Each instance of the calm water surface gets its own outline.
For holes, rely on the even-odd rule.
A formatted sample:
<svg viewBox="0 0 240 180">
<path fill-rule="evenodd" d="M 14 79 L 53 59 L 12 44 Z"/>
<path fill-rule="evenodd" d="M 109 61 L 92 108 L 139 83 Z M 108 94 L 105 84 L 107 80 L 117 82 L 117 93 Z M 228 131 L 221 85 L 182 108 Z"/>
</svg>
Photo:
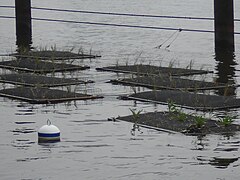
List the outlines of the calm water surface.
<svg viewBox="0 0 240 180">
<path fill-rule="evenodd" d="M 95 80 L 95 84 L 84 87 L 76 87 L 79 92 L 86 89 L 90 93 L 104 95 L 104 99 L 91 101 L 64 103 L 53 105 L 33 105 L 0 97 L 0 114 L 1 118 L 0 135 L 0 179 L 132 179 L 157 179 L 178 179 L 189 180 L 211 179 L 222 180 L 239 178 L 240 168 L 239 152 L 240 140 L 240 133 L 225 136 L 219 135 L 209 135 L 205 137 L 191 137 L 178 134 L 172 134 L 142 128 L 143 134 L 137 133 L 135 137 L 130 134 L 132 124 L 125 122 L 116 122 L 108 121 L 107 118 L 132 114 L 128 108 L 142 109 L 146 112 L 166 110 L 167 106 L 129 101 L 121 101 L 116 98 L 120 95 L 134 92 L 130 87 L 115 86 L 105 82 L 111 79 L 127 76 L 106 72 L 97 72 L 94 68 L 108 65 L 141 63 L 168 66 L 170 62 L 179 67 L 186 67 L 192 61 L 195 68 L 203 68 L 215 71 L 210 77 L 196 77 L 211 80 L 216 79 L 220 75 L 231 78 L 238 85 L 239 79 L 240 35 L 235 35 L 235 57 L 231 59 L 232 63 L 225 68 L 230 70 L 229 75 L 219 71 L 220 62 L 215 60 L 214 43 L 214 36 L 210 33 L 195 33 L 170 31 L 150 30 L 83 25 L 79 24 L 56 23 L 33 21 L 33 29 L 32 46 L 36 48 L 48 48 L 55 46 L 61 50 L 68 50 L 74 47 L 76 52 L 81 48 L 86 52 L 94 52 L 102 55 L 100 59 L 78 61 L 77 64 L 89 65 L 91 69 L 85 71 L 65 74 L 64 76 Z M 128 13 L 183 16 L 213 17 L 213 2 L 208 0 L 164 0 L 160 1 L 154 0 L 99 0 L 77 0 L 61 1 L 33 0 L 31 6 L 98 11 Z M 32 12 L 33 17 L 51 18 L 81 21 L 100 22 L 152 26 L 199 29 L 213 30 L 213 22 L 209 21 L 184 20 L 111 16 L 53 12 L 34 10 Z M 0 19 L 0 54 L 13 53 L 16 49 L 15 24 L 13 20 Z M 37 144 L 37 129 L 46 123 L 47 118 L 61 130 L 61 142 L 53 144 Z M 235 0 L 235 18 L 240 18 L 240 3 Z M 15 15 L 13 10 L 0 9 L 0 15 Z M 226 113 L 237 115 L 236 123 L 240 124 L 239 108 Z M 1 5 L 15 5 L 13 0 L 1 0 Z M 235 22 L 235 31 L 240 32 L 240 24 Z M 161 49 L 153 48 L 163 43 Z M 2 74 L 9 72 L 1 69 Z M 1 88 L 8 86 L 0 84 Z M 239 95 L 238 88 L 235 94 Z M 56 76 L 63 77 L 60 73 Z M 213 114 L 205 114 L 210 117 Z M 216 112 L 216 114 L 227 112 Z"/>
</svg>

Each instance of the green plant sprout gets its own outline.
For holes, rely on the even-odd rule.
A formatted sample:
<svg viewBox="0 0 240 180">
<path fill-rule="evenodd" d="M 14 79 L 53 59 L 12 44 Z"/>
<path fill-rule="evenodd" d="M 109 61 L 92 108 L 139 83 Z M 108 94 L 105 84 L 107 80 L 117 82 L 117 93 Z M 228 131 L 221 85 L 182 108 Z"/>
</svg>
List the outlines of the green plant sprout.
<svg viewBox="0 0 240 180">
<path fill-rule="evenodd" d="M 176 113 L 180 111 L 177 107 L 175 103 L 173 103 L 175 102 L 169 99 L 167 102 L 168 102 L 168 111 L 171 113 Z"/>
<path fill-rule="evenodd" d="M 196 127 L 198 128 L 202 128 L 205 124 L 206 122 L 206 118 L 205 118 L 202 116 L 195 116 L 194 118 Z"/>
<path fill-rule="evenodd" d="M 173 118 L 178 120 L 182 122 L 184 122 L 187 118 L 188 115 L 180 110 L 181 109 L 178 109 L 174 102 L 171 100 L 169 100 L 168 103 L 168 110 L 171 115 Z"/>
<path fill-rule="evenodd" d="M 134 123 L 138 123 L 137 122 L 140 116 L 140 114 L 143 110 L 136 111 L 135 109 L 131 109 L 130 107 L 130 110 L 132 114 L 134 122 Z"/>
<path fill-rule="evenodd" d="M 176 117 L 179 121 L 183 122 L 186 121 L 188 115 L 186 113 L 179 111 L 177 116 Z"/>
<path fill-rule="evenodd" d="M 222 125 L 226 127 L 230 125 L 234 122 L 234 118 L 233 120 L 234 117 L 230 116 L 226 116 L 222 118 L 219 118 L 218 122 Z"/>
<path fill-rule="evenodd" d="M 131 129 L 131 133 L 134 137 L 135 136 L 135 132 L 138 131 L 141 133 L 143 133 L 141 130 L 139 125 L 138 124 L 138 119 L 140 118 L 140 114 L 143 110 L 136 111 L 135 109 L 131 109 L 130 107 L 130 111 L 132 112 L 133 122 L 134 120 L 133 128 Z"/>
</svg>

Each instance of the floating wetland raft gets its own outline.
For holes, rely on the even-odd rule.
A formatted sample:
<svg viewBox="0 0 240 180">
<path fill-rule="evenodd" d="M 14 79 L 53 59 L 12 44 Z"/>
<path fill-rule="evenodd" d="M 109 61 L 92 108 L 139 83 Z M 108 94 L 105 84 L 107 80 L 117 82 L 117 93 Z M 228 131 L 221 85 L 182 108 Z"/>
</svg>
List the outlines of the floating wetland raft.
<svg viewBox="0 0 240 180">
<path fill-rule="evenodd" d="M 0 62 L 0 68 L 4 68 L 6 69 L 22 71 L 26 72 L 39 73 L 44 73 L 63 72 L 68 71 L 83 70 L 91 68 L 88 66 L 80 66 L 69 64 L 63 63 L 59 63 L 43 61 L 36 59 L 31 59 L 21 58 L 19 59 L 8 61 L 4 61 Z"/>
<path fill-rule="evenodd" d="M 58 78 L 54 77 L 45 76 L 37 75 L 38 74 L 42 74 L 58 72 L 63 72 L 81 70 L 89 69 L 89 66 L 81 66 L 70 64 L 63 62 L 55 62 L 58 60 L 69 60 L 73 59 L 94 58 L 101 56 L 88 55 L 84 54 L 75 54 L 71 52 L 63 51 L 30 51 L 30 52 L 10 54 L 17 59 L 9 61 L 4 61 L 0 62 L 0 68 L 4 68 L 21 72 L 22 71 L 28 73 L 8 74 L 4 75 L 0 75 L 0 82 L 24 86 L 22 87 L 12 88 L 0 90 L 0 96 L 26 101 L 30 103 L 44 104 L 49 103 L 57 103 L 66 101 L 79 100 L 85 100 L 89 99 L 104 98 L 101 96 L 97 96 L 91 95 L 72 92 L 68 92 L 60 90 L 45 88 L 50 87 L 72 85 L 84 84 L 89 83 L 93 83 L 93 81 L 81 81 L 77 79 Z"/>
<path fill-rule="evenodd" d="M 96 58 L 101 57 L 102 56 L 96 55 L 87 54 L 79 53 L 74 53 L 67 51 L 57 51 L 51 50 L 53 51 L 47 50 L 43 50 L 45 51 L 32 51 L 21 53 L 15 53 L 10 55 L 16 57 L 33 58 L 37 58 L 43 60 L 60 60 L 77 59 Z"/>
<path fill-rule="evenodd" d="M 30 73 L 22 73 L 18 74 L 12 74 L 0 75 L 0 82 L 4 83 L 8 83 L 16 85 L 32 86 L 33 88 L 34 86 L 41 87 L 54 87 L 58 86 L 75 85 L 91 83 L 93 83 L 93 81 L 82 81 L 77 79 L 61 78 L 44 76 Z"/>
<path fill-rule="evenodd" d="M 139 64 L 140 65 L 136 65 L 116 66 L 107 66 L 109 67 L 96 68 L 96 70 L 104 71 L 108 71 L 120 73 L 126 73 L 142 75 L 156 75 L 158 76 L 162 74 L 166 74 L 174 76 L 194 75 L 197 74 L 206 74 L 211 72 L 213 71 L 197 70 L 191 69 L 177 68 L 165 67 L 161 67 L 149 65 L 145 65 Z"/>
<path fill-rule="evenodd" d="M 137 86 L 146 87 L 152 89 L 162 89 L 181 90 L 193 91 L 200 90 L 204 90 L 215 89 L 226 88 L 226 85 L 218 83 L 201 81 L 185 79 L 177 77 L 166 76 L 162 75 L 164 76 L 146 76 L 133 78 L 129 78 L 112 80 L 110 82 L 114 84 L 120 84 L 132 86 Z"/>
<path fill-rule="evenodd" d="M 54 103 L 58 103 L 66 101 L 81 100 L 95 99 L 100 98 L 104 98 L 101 96 L 96 96 L 85 94 L 76 93 L 72 92 L 68 92 L 56 89 L 41 88 L 23 87 L 19 87 L 17 88 L 12 88 L 0 90 L 0 96 L 21 100 L 34 104 L 43 104 Z"/>
<path fill-rule="evenodd" d="M 192 109 L 206 111 L 240 107 L 240 99 L 232 97 L 198 94 L 196 90 L 206 90 L 232 87 L 224 84 L 219 84 L 212 82 L 208 82 L 185 79 L 175 76 L 186 75 L 201 74 L 208 73 L 208 71 L 186 69 L 172 68 L 158 67 L 146 65 L 135 65 L 133 66 L 127 66 L 107 67 L 99 70 L 104 70 L 116 72 L 137 74 L 137 77 L 133 78 L 128 78 L 113 80 L 109 81 L 112 83 L 134 86 L 140 86 L 155 89 L 152 91 L 137 93 L 127 96 L 123 96 L 122 99 L 130 100 L 145 101 L 152 103 L 168 104 L 170 101 L 179 106 Z M 143 114 L 134 114 L 129 116 L 119 117 L 117 119 L 134 123 L 132 131 L 139 130 L 138 126 L 174 133 L 179 132 L 192 135 L 201 135 L 215 133 L 232 133 L 240 130 L 240 125 L 230 124 L 224 125 L 220 122 L 202 117 L 186 114 L 180 111 L 176 111 L 174 112 L 151 112 Z M 188 91 L 195 91 L 193 93 Z M 156 90 L 161 89 L 163 90 Z"/>
<path fill-rule="evenodd" d="M 240 125 L 232 124 L 225 126 L 218 121 L 209 119 L 205 119 L 204 125 L 203 123 L 201 127 L 197 127 L 196 116 L 190 115 L 185 115 L 185 119 L 181 121 L 179 119 L 180 114 L 177 114 L 180 112 L 150 112 L 148 113 L 140 114 L 137 119 L 137 122 L 133 115 L 127 116 L 119 117 L 116 119 L 126 121 L 139 124 L 141 126 L 150 128 L 150 127 L 161 130 L 169 130 L 169 132 L 179 132 L 191 135 L 208 134 L 216 133 L 218 134 L 233 133 L 240 130 Z"/>
<path fill-rule="evenodd" d="M 240 107 L 240 99 L 238 99 L 234 97 L 227 96 L 209 95 L 201 94 L 186 92 L 175 90 L 161 90 L 159 91 L 150 91 L 138 93 L 123 97 L 120 98 L 124 99 L 142 101 L 143 101 L 162 104 L 166 104 L 170 101 L 174 102 L 176 105 L 187 108 L 197 110 L 207 111 L 224 109 L 235 108 Z"/>
</svg>

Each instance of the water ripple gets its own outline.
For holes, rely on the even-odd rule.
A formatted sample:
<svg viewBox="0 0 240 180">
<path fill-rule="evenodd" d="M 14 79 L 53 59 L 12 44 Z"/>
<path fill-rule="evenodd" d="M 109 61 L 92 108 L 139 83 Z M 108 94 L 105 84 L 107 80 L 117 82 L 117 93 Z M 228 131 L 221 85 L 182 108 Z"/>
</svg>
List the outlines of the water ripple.
<svg viewBox="0 0 240 180">
<path fill-rule="evenodd" d="M 103 144 L 93 144 L 91 145 L 72 145 L 75 147 L 90 148 L 94 148 L 103 147 L 109 147 L 113 145 Z"/>
<path fill-rule="evenodd" d="M 21 128 L 15 128 L 17 129 L 10 131 L 18 134 L 21 133 L 26 134 L 31 133 L 35 133 L 36 131 L 36 130 L 29 128 L 28 128 L 22 127 L 24 128 L 19 129 Z"/>
<path fill-rule="evenodd" d="M 26 162 L 35 161 L 41 159 L 46 159 L 49 157 L 31 157 L 29 158 L 18 159 L 15 161 L 20 162 Z"/>
<path fill-rule="evenodd" d="M 238 151 L 239 148 L 234 148 L 229 147 L 225 148 L 215 148 L 214 151 L 223 151 L 227 152 Z"/>
<path fill-rule="evenodd" d="M 65 151 L 59 151 L 59 153 L 65 153 L 63 154 L 67 153 L 65 154 L 72 153 L 79 153 L 86 152 L 90 152 L 90 151 L 76 150 L 67 150 Z"/>
<path fill-rule="evenodd" d="M 15 124 L 30 124 L 37 123 L 35 122 L 27 121 L 29 122 L 25 121 L 16 121 Z"/>
<path fill-rule="evenodd" d="M 146 157 L 142 156 L 114 156 L 116 157 L 112 157 L 110 158 L 117 159 L 142 159 Z"/>
<path fill-rule="evenodd" d="M 147 171 L 145 172 L 133 173 L 125 175 L 118 177 L 119 178 L 130 178 L 134 177 L 138 178 L 137 177 L 139 178 L 144 176 L 145 175 L 149 175 L 153 174 L 151 175 L 164 176 L 175 176 L 178 174 L 176 173 L 163 172 L 157 171 Z"/>
</svg>

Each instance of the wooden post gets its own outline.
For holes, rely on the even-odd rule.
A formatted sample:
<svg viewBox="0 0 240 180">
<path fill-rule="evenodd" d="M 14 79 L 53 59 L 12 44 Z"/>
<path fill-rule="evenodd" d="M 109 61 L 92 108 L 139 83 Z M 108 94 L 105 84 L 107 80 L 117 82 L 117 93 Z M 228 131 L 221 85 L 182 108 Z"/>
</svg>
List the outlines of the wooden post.
<svg viewBox="0 0 240 180">
<path fill-rule="evenodd" d="M 218 49 L 226 49 L 235 51 L 234 50 L 234 9 L 233 0 L 214 0 L 214 15 L 215 35 L 215 48 Z"/>
<path fill-rule="evenodd" d="M 214 15 L 215 37 L 215 58 L 217 62 L 218 63 L 216 67 L 217 73 L 217 77 L 216 82 L 232 85 L 236 84 L 235 83 L 234 79 L 235 73 L 235 68 L 234 66 L 236 65 L 234 51 L 235 47 L 234 46 L 234 5 L 233 0 L 214 0 Z M 230 88 L 222 89 L 218 90 L 217 93 L 219 95 L 223 95 L 228 96 L 235 95 L 236 91 L 235 93 L 236 88 L 232 87 L 228 87 Z"/>
<path fill-rule="evenodd" d="M 20 52 L 29 51 L 32 43 L 32 32 L 31 13 L 31 0 L 15 0 L 15 7 L 16 25 L 16 43 L 18 47 L 18 52 Z"/>
</svg>

